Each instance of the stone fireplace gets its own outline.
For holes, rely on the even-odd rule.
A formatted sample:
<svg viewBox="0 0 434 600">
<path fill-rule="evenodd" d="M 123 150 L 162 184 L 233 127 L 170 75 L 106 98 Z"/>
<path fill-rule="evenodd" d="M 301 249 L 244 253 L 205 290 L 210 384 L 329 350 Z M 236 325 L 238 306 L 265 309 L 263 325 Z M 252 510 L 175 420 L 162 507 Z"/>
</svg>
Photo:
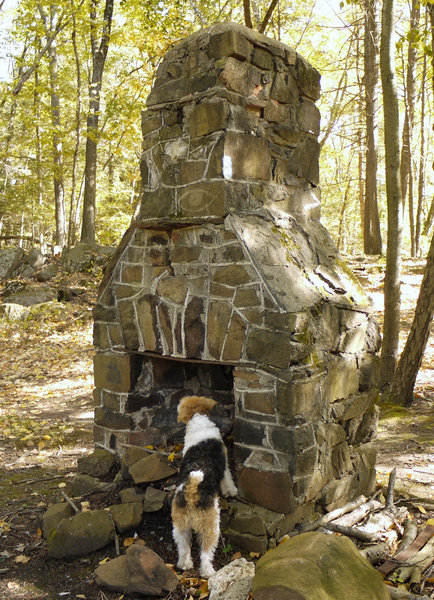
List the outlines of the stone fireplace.
<svg viewBox="0 0 434 600">
<path fill-rule="evenodd" d="M 143 192 L 141 204 L 106 273 L 94 311 L 95 375 L 95 443 L 120 455 L 130 446 L 167 447 L 180 441 L 183 433 L 176 421 L 176 406 L 181 396 L 190 393 L 210 395 L 222 403 L 214 416 L 225 433 L 231 433 L 237 484 L 245 500 L 280 513 L 306 515 L 317 509 L 328 510 L 372 489 L 375 482 L 375 447 L 372 441 L 376 426 L 376 377 L 379 336 L 369 303 L 355 277 L 345 265 L 320 221 L 319 143 L 320 114 L 315 104 L 320 92 L 320 74 L 298 54 L 281 43 L 235 24 L 219 24 L 190 36 L 167 53 L 160 66 L 142 118 L 143 150 L 141 161 Z"/>
</svg>

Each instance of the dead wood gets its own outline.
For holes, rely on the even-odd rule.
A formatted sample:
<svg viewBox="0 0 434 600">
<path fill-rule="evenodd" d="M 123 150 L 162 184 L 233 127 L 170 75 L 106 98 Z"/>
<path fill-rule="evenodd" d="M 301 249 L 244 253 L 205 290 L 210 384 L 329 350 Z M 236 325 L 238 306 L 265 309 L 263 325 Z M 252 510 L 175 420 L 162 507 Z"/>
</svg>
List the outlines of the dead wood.
<svg viewBox="0 0 434 600">
<path fill-rule="evenodd" d="M 386 497 L 386 501 L 385 508 L 391 510 L 394 506 L 394 490 L 396 478 L 396 467 L 390 472 L 389 477 L 389 479 Z"/>
<path fill-rule="evenodd" d="M 371 500 L 366 502 L 361 505 L 355 510 L 340 517 L 332 521 L 333 524 L 345 526 L 352 526 L 360 521 L 371 512 L 383 508 L 383 504 L 376 500 Z"/>
<path fill-rule="evenodd" d="M 397 552 L 400 552 L 408 548 L 411 544 L 416 538 L 418 533 L 417 524 L 413 521 L 407 519 L 404 523 L 404 530 L 402 538 L 397 548 Z"/>
<path fill-rule="evenodd" d="M 378 569 L 382 574 L 387 575 L 391 573 L 400 563 L 406 562 L 418 552 L 431 539 L 434 534 L 434 525 L 428 525 L 406 549 L 395 554 L 393 558 L 390 559 L 383 564 Z"/>
<path fill-rule="evenodd" d="M 429 596 L 423 595 L 423 596 L 412 594 L 411 592 L 393 587 L 387 586 L 388 591 L 392 600 L 430 600 Z"/>
<path fill-rule="evenodd" d="M 80 512 L 80 510 L 66 493 L 62 490 L 60 492 L 62 496 L 70 505 L 76 514 Z"/>
<path fill-rule="evenodd" d="M 422 572 L 429 567 L 434 560 L 434 537 L 432 537 L 419 552 L 406 561 L 407 564 L 396 569 L 399 579 L 405 582 L 409 579 L 411 579 L 412 583 L 420 583 Z"/>
<path fill-rule="evenodd" d="M 368 522 L 359 528 L 366 533 L 372 533 L 382 531 L 386 531 L 396 526 L 401 525 L 408 516 L 408 511 L 406 507 L 394 507 L 390 509 L 385 508 L 383 511 L 370 515 Z"/>
<path fill-rule="evenodd" d="M 396 542 L 398 538 L 398 534 L 394 529 L 386 534 L 386 540 L 381 543 L 368 546 L 360 550 L 360 554 L 366 558 L 371 564 L 376 564 L 381 560 L 386 558 L 390 554 L 390 550 Z"/>
<path fill-rule="evenodd" d="M 319 528 L 349 512 L 353 511 L 366 502 L 366 498 L 362 495 L 353 501 L 348 503 L 343 506 L 332 511 L 324 515 L 312 523 L 307 525 L 303 528 L 303 532 L 308 532 L 313 531 Z"/>
<path fill-rule="evenodd" d="M 325 529 L 350 537 L 357 539 L 363 542 L 373 542 L 381 539 L 382 533 L 375 532 L 369 533 L 358 528 L 339 525 L 335 525 L 334 523 L 329 523 L 325 525 Z"/>
</svg>

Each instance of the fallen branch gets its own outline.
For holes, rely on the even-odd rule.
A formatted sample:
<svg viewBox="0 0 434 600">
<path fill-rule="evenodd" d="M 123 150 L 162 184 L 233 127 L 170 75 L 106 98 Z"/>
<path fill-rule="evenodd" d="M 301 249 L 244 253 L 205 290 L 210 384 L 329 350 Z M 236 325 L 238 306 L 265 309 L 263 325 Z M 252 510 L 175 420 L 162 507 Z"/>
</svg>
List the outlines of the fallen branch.
<svg viewBox="0 0 434 600">
<path fill-rule="evenodd" d="M 432 537 L 419 552 L 407 560 L 407 564 L 396 569 L 399 579 L 405 582 L 409 579 L 411 579 L 412 583 L 419 583 L 424 570 L 428 568 L 434 560 L 434 537 Z"/>
<path fill-rule="evenodd" d="M 394 505 L 394 490 L 396 479 L 396 467 L 390 472 L 389 477 L 389 479 L 387 491 L 386 498 L 385 508 L 390 510 L 393 509 Z"/>
<path fill-rule="evenodd" d="M 379 572 L 386 576 L 392 572 L 400 564 L 406 562 L 420 550 L 431 539 L 434 534 L 434 525 L 428 525 L 406 549 L 397 553 L 391 558 L 378 568 Z"/>
<path fill-rule="evenodd" d="M 307 525 L 303 528 L 303 532 L 308 532 L 313 531 L 319 528 L 349 512 L 353 511 L 366 502 L 366 498 L 362 495 L 355 500 L 351 502 L 324 515 L 312 523 Z"/>
<path fill-rule="evenodd" d="M 361 505 L 355 510 L 336 519 L 331 522 L 337 525 L 351 526 L 357 523 L 363 519 L 367 515 L 371 512 L 379 509 L 383 508 L 383 504 L 376 500 L 371 500 L 366 502 Z"/>
<path fill-rule="evenodd" d="M 62 496 L 70 505 L 76 514 L 80 512 L 80 510 L 75 504 L 63 490 L 60 491 L 60 492 Z"/>
<path fill-rule="evenodd" d="M 367 523 L 360 527 L 361 530 L 367 533 L 371 533 L 388 530 L 395 526 L 402 524 L 408 516 L 408 511 L 406 507 L 394 507 L 390 509 L 385 508 L 382 512 L 371 514 L 367 522 Z"/>
<path fill-rule="evenodd" d="M 405 551 L 413 542 L 416 538 L 418 533 L 417 524 L 413 521 L 407 519 L 404 523 L 404 530 L 402 538 L 397 548 L 397 552 Z"/>
<path fill-rule="evenodd" d="M 383 543 L 371 545 L 359 550 L 360 554 L 366 558 L 371 564 L 375 564 L 381 560 L 386 558 L 390 554 L 390 550 L 392 546 L 396 543 L 398 537 L 398 533 L 394 530 L 387 533 L 387 538 Z"/>
<path fill-rule="evenodd" d="M 392 600 L 430 600 L 429 596 L 423 595 L 425 596 L 415 595 L 408 591 L 396 588 L 390 586 L 386 586 Z"/>
<path fill-rule="evenodd" d="M 363 542 L 373 542 L 381 539 L 382 536 L 381 533 L 370 533 L 363 531 L 358 528 L 350 527 L 339 525 L 335 525 L 334 523 L 330 523 L 325 525 L 325 529 L 337 533 L 350 537 L 357 539 Z"/>
</svg>

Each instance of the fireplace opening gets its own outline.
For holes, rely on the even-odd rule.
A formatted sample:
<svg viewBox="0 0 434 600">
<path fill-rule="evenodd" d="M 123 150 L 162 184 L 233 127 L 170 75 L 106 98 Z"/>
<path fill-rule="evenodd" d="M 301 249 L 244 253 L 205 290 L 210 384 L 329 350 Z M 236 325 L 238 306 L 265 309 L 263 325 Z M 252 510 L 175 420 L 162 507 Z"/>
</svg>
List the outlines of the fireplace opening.
<svg viewBox="0 0 434 600">
<path fill-rule="evenodd" d="M 180 360 L 143 355 L 138 377 L 134 387 L 126 400 L 125 413 L 131 415 L 135 424 L 129 441 L 132 445 L 164 447 L 183 442 L 185 426 L 177 422 L 177 406 L 181 398 L 187 395 L 197 395 L 211 397 L 219 403 L 213 410 L 212 417 L 222 432 L 223 437 L 232 429 L 234 414 L 234 382 L 232 366 Z"/>
</svg>

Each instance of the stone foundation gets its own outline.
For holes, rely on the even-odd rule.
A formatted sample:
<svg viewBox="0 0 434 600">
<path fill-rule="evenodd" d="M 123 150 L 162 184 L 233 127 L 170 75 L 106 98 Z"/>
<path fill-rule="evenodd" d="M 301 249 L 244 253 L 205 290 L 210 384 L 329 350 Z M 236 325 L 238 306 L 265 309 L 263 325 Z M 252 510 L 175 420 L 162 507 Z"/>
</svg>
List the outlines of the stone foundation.
<svg viewBox="0 0 434 600">
<path fill-rule="evenodd" d="M 320 223 L 319 150 L 318 72 L 293 50 L 241 26 L 222 24 L 196 33 L 168 52 L 161 64 L 142 119 L 143 145 L 141 168 L 144 188 L 142 203 L 107 272 L 95 310 L 95 443 L 121 455 L 129 446 L 167 446 L 181 440 L 182 432 L 176 422 L 176 405 L 184 393 L 212 395 L 223 404 L 214 417 L 225 433 L 231 431 L 238 487 L 245 499 L 275 512 L 304 518 L 314 510 L 328 510 L 372 489 L 375 482 L 375 448 L 372 441 L 376 426 L 376 378 L 379 335 L 367 298 Z"/>
</svg>

